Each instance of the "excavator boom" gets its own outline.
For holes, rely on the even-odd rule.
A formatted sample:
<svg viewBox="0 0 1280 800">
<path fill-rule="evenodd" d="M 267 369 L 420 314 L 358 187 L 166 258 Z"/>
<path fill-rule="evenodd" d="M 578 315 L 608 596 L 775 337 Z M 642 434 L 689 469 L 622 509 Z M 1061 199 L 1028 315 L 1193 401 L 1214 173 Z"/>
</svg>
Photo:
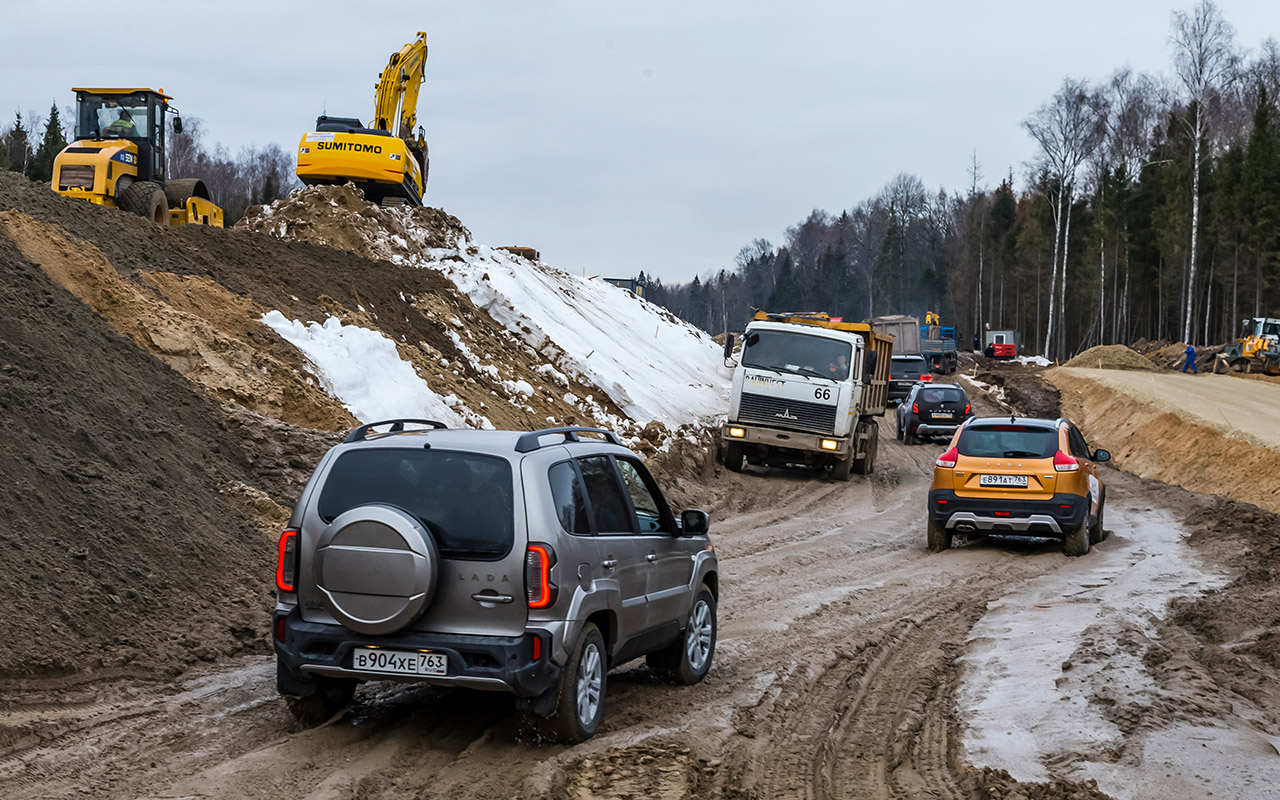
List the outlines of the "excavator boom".
<svg viewBox="0 0 1280 800">
<path fill-rule="evenodd" d="M 320 116 L 317 121 L 316 130 L 305 135 L 299 145 L 297 175 L 307 185 L 351 182 L 364 191 L 366 198 L 374 202 L 391 202 L 421 205 L 427 179 L 429 162 L 426 142 L 420 130 L 415 133 L 417 104 L 420 88 L 424 80 L 427 49 L 424 32 L 419 32 L 416 39 L 391 55 L 375 86 L 375 111 L 369 126 L 364 128 L 356 118 Z"/>
</svg>

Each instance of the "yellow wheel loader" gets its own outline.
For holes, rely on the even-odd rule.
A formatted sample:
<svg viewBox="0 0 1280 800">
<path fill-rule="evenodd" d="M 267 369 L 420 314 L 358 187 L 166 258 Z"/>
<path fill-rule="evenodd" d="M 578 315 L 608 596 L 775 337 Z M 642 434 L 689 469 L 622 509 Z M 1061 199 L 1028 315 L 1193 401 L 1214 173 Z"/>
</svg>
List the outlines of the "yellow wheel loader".
<svg viewBox="0 0 1280 800">
<path fill-rule="evenodd" d="M 1231 344 L 1225 352 L 1219 355 L 1215 367 L 1215 371 L 1222 371 L 1222 367 L 1239 372 L 1260 372 L 1270 375 L 1280 375 L 1280 319 L 1259 317 L 1244 320 L 1241 338 L 1236 342 Z"/>
<path fill-rule="evenodd" d="M 200 224 L 223 227 L 223 210 L 212 202 L 204 182 L 197 178 L 171 179 L 166 172 L 166 115 L 173 113 L 173 133 L 182 133 L 181 117 L 169 104 L 171 98 L 160 91 L 142 88 L 76 88 L 75 140 L 56 157 L 51 188 L 60 194 L 144 216 L 159 225 Z"/>
<path fill-rule="evenodd" d="M 392 54 L 375 87 L 375 114 L 367 128 L 356 118 L 321 116 L 317 118 L 316 130 L 305 134 L 299 144 L 296 174 L 307 185 L 353 183 L 363 191 L 367 199 L 374 203 L 421 205 L 429 168 L 427 144 L 421 126 L 415 131 L 417 101 L 424 74 L 427 51 L 424 32 L 418 32 L 417 39 Z"/>
</svg>

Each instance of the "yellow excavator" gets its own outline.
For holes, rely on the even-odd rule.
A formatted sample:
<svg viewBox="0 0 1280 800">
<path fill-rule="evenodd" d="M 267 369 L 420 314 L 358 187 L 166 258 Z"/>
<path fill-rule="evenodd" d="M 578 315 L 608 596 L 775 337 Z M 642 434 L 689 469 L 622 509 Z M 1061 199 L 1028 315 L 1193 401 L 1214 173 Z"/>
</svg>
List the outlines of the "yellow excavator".
<svg viewBox="0 0 1280 800">
<path fill-rule="evenodd" d="M 425 33 L 419 32 L 416 39 L 392 54 L 376 85 L 374 118 L 366 128 L 358 118 L 319 116 L 314 130 L 305 134 L 300 142 L 296 174 L 306 185 L 353 183 L 363 191 L 367 199 L 375 203 L 421 205 L 429 168 L 428 151 L 422 128 L 416 126 L 416 108 L 427 57 Z"/>
<path fill-rule="evenodd" d="M 197 178 L 170 178 L 166 162 L 167 115 L 173 113 L 173 133 L 182 134 L 181 117 L 170 105 L 171 97 L 160 91 L 143 88 L 74 88 L 76 99 L 75 140 L 56 156 L 50 188 L 59 194 L 140 215 L 160 225 L 199 224 L 223 227 L 223 211 L 212 202 L 204 182 Z"/>
</svg>

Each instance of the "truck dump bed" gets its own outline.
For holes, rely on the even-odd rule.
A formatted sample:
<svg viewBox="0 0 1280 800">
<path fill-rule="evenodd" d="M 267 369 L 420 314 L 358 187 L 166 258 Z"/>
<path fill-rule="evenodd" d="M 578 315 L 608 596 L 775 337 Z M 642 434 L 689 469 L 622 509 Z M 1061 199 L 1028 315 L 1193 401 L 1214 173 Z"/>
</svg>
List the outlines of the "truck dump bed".
<svg viewBox="0 0 1280 800">
<path fill-rule="evenodd" d="M 916 355 L 921 353 L 921 347 L 920 324 L 917 318 L 905 315 L 887 315 L 872 318 L 866 321 L 876 331 L 882 334 L 893 336 L 894 352 L 898 355 Z"/>
</svg>

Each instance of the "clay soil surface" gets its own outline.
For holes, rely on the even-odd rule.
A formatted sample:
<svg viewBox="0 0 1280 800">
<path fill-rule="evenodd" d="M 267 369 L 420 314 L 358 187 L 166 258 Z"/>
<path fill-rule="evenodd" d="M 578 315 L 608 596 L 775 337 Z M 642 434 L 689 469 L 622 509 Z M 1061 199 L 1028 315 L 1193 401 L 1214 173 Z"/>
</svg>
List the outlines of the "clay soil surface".
<svg viewBox="0 0 1280 800">
<path fill-rule="evenodd" d="M 9 798 L 263 797 L 350 798 L 446 797 L 1003 798 L 1096 798 L 1108 796 L 1079 776 L 1093 759 L 1117 759 L 1126 754 L 1045 754 L 1052 780 L 1023 785 L 996 769 L 970 767 L 961 746 L 963 720 L 955 697 L 969 631 L 998 599 L 1037 578 L 1059 575 L 1088 584 L 1091 558 L 1066 560 L 1057 544 L 974 541 L 937 556 L 923 548 L 922 499 L 939 445 L 905 446 L 884 435 L 877 474 L 845 484 L 801 472 L 757 469 L 738 477 L 709 466 L 701 499 L 714 510 L 713 533 L 722 564 L 721 631 L 714 670 L 703 684 L 679 689 L 660 684 L 642 662 L 623 665 L 610 675 L 604 724 L 596 738 L 576 747 L 539 746 L 518 741 L 511 702 L 503 696 L 384 683 L 363 686 L 351 708 L 321 727 L 304 730 L 292 723 L 275 693 L 272 657 L 250 656 L 187 673 L 181 680 L 36 680 L 5 684 L 0 730 L 0 795 Z M 1267 699 L 1259 684 L 1276 676 L 1276 665 L 1255 657 L 1260 673 L 1222 686 L 1200 660 L 1207 651 L 1235 658 L 1194 623 L 1232 617 L 1229 599 L 1220 599 L 1216 615 L 1204 615 L 1189 606 L 1160 651 L 1195 678 L 1179 690 L 1226 719 L 1255 709 L 1242 691 Z M 1129 534 L 1154 514 L 1202 513 L 1212 501 L 1109 470 L 1111 536 L 1093 555 L 1124 551 Z M 1136 746 L 1128 759 L 1153 771 Z M 1275 582 L 1261 574 L 1257 592 Z M 1235 634 L 1213 628 L 1229 644 Z"/>
</svg>

